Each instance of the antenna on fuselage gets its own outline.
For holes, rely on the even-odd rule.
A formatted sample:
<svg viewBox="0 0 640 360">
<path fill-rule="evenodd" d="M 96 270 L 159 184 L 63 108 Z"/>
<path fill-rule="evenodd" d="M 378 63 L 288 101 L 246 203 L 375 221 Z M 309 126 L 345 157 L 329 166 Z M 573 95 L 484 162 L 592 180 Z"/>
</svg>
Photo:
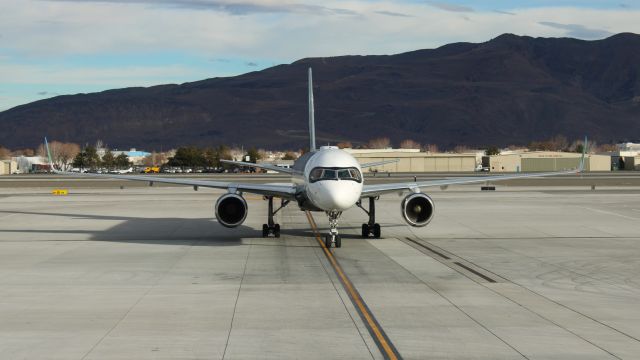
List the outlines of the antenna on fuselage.
<svg viewBox="0 0 640 360">
<path fill-rule="evenodd" d="M 314 115 L 314 106 L 313 91 L 312 70 L 310 67 L 308 70 L 308 96 L 309 118 L 309 133 L 310 139 L 309 151 L 312 152 L 316 150 L 315 134 Z"/>
</svg>

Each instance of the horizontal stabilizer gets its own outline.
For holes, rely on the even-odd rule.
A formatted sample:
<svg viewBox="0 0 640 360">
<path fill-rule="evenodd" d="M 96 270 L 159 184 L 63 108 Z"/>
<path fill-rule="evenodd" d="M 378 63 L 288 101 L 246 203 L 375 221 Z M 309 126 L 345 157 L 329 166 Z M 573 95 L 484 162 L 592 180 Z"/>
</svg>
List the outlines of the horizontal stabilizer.
<svg viewBox="0 0 640 360">
<path fill-rule="evenodd" d="M 223 160 L 219 160 L 223 163 L 239 166 L 249 167 L 262 168 L 260 169 L 270 170 L 282 173 L 290 174 L 294 173 L 292 169 L 281 167 L 275 165 L 265 164 L 259 164 L 248 162 L 237 161 L 227 160 Z"/>
</svg>

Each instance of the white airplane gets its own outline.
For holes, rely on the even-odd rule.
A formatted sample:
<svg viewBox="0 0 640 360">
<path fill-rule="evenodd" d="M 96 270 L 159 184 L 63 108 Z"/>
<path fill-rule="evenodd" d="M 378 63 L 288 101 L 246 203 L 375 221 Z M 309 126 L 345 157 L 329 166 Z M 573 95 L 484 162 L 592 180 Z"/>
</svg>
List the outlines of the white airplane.
<svg viewBox="0 0 640 360">
<path fill-rule="evenodd" d="M 274 222 L 274 215 L 294 200 L 302 211 L 320 211 L 325 213 L 329 220 L 329 233 L 325 235 L 325 247 L 341 247 L 341 238 L 338 232 L 338 221 L 343 211 L 356 206 L 362 209 L 368 216 L 368 222 L 362 224 L 362 237 L 381 237 L 380 225 L 376 222 L 375 203 L 379 196 L 388 193 L 410 193 L 401 201 L 401 211 L 403 217 L 409 225 L 416 227 L 426 226 L 433 218 L 435 211 L 434 201 L 421 189 L 437 186 L 441 187 L 452 185 L 566 174 L 583 172 L 584 168 L 585 152 L 587 144 L 585 139 L 583 154 L 578 167 L 571 170 L 555 172 L 443 179 L 437 180 L 365 185 L 361 169 L 398 161 L 393 160 L 360 164 L 352 155 L 333 146 L 316 147 L 315 137 L 312 72 L 309 68 L 308 77 L 310 150 L 295 161 L 291 169 L 271 165 L 234 161 L 223 161 L 231 164 L 261 168 L 291 175 L 292 183 L 286 184 L 257 184 L 187 179 L 179 179 L 148 176 L 75 173 L 54 170 L 46 137 L 45 142 L 49 156 L 49 161 L 55 173 L 91 177 L 103 177 L 148 182 L 151 186 L 155 183 L 166 183 L 191 186 L 196 190 L 201 187 L 224 189 L 228 192 L 219 197 L 215 205 L 215 215 L 219 223 L 226 227 L 232 228 L 241 225 L 247 217 L 248 205 L 242 194 L 249 193 L 263 195 L 268 202 L 267 223 L 262 226 L 262 236 L 280 236 L 280 225 Z M 281 199 L 280 207 L 274 210 L 274 198 Z M 368 210 L 361 204 L 364 199 L 368 199 Z"/>
</svg>

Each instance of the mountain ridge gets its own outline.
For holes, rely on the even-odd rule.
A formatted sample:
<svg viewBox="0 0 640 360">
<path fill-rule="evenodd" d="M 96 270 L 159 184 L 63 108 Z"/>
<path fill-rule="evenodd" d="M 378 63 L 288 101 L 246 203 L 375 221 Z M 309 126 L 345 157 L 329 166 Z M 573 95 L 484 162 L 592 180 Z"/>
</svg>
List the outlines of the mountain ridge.
<svg viewBox="0 0 640 360">
<path fill-rule="evenodd" d="M 294 62 L 236 76 L 211 78 L 188 83 L 114 89 L 97 93 L 65 95 L 18 106 L 0 113 L 0 123 L 6 131 L 0 132 L 0 145 L 11 147 L 37 146 L 44 134 L 53 139 L 83 143 L 101 139 L 115 148 L 133 146 L 159 150 L 182 145 L 204 145 L 231 144 L 271 148 L 292 149 L 306 146 L 307 117 L 306 68 L 313 67 L 318 144 L 349 140 L 356 143 L 383 136 L 390 137 L 395 144 L 404 139 L 437 144 L 442 147 L 523 144 L 558 134 L 577 139 L 586 134 L 600 142 L 638 139 L 640 130 L 640 35 L 621 33 L 602 40 L 588 41 L 569 38 L 538 38 L 505 34 L 483 43 L 452 43 L 433 49 L 423 49 L 392 55 L 353 55 L 301 59 Z"/>
</svg>

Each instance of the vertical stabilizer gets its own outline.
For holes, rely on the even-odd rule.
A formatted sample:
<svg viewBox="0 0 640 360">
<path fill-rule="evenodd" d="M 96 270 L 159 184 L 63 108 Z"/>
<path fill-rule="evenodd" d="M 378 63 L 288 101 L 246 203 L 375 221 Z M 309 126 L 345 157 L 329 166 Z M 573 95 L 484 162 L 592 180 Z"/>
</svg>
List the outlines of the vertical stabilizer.
<svg viewBox="0 0 640 360">
<path fill-rule="evenodd" d="M 314 108 L 313 89 L 312 74 L 312 70 L 310 67 L 308 70 L 308 91 L 309 123 L 309 134 L 310 138 L 309 151 L 312 152 L 316 150 L 315 134 L 314 115 Z"/>
<path fill-rule="evenodd" d="M 587 152 L 588 143 L 587 138 L 587 136 L 585 136 L 583 146 L 582 153 L 578 168 L 578 172 L 580 172 L 580 173 L 585 171 L 585 156 Z"/>
</svg>

